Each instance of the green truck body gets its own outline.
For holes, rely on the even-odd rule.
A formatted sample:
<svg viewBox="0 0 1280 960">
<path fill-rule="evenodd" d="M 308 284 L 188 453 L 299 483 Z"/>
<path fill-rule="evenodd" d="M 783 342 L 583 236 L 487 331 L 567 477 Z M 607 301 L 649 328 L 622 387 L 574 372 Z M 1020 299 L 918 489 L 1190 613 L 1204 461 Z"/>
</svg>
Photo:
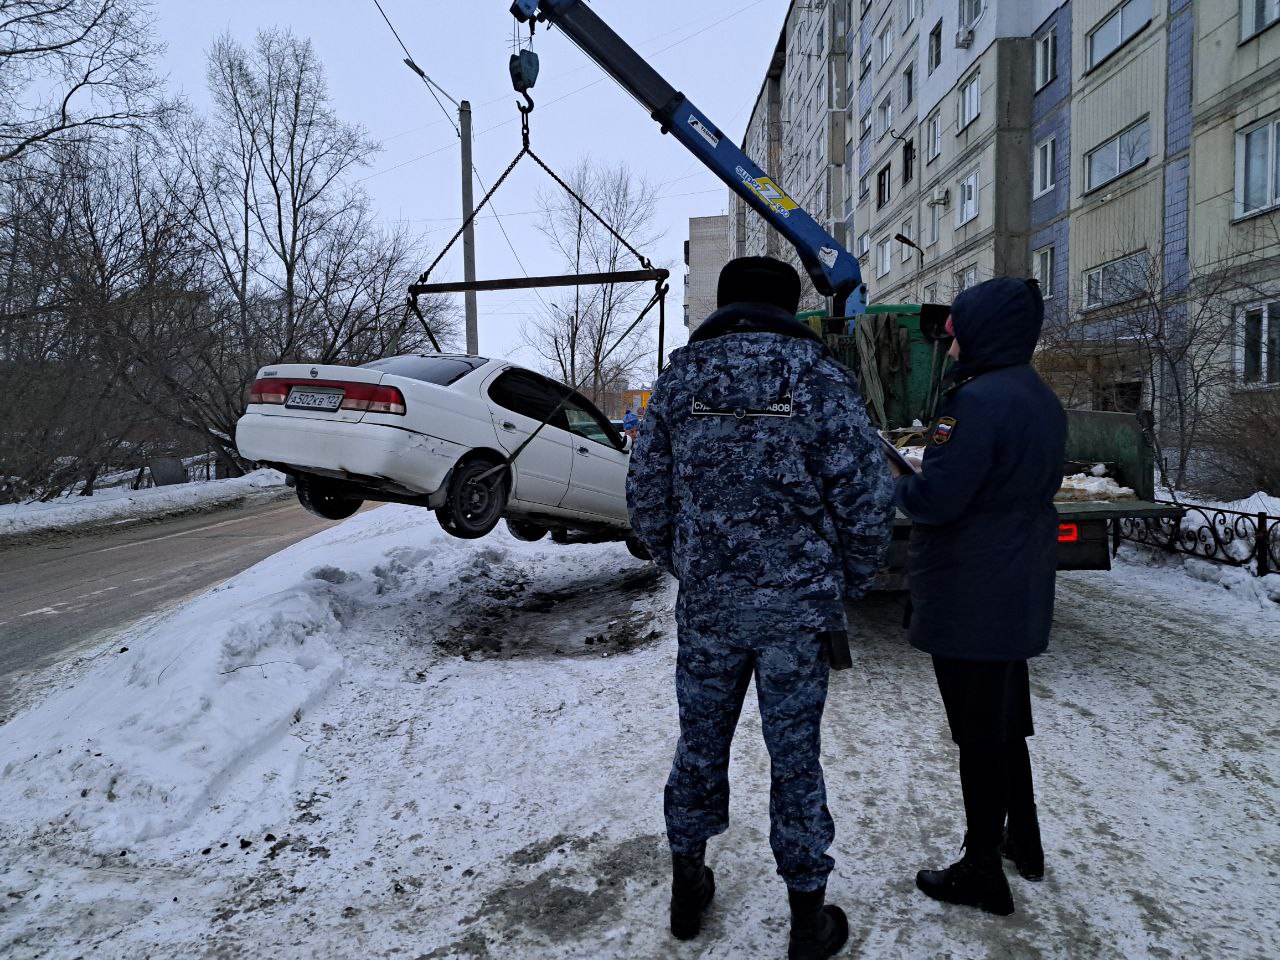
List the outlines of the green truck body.
<svg viewBox="0 0 1280 960">
<path fill-rule="evenodd" d="M 822 335 L 838 360 L 858 373 L 870 417 L 878 429 L 897 434 L 929 426 L 940 401 L 948 362 L 941 346 L 921 334 L 921 304 L 870 306 L 866 314 L 853 319 L 853 333 L 846 329 L 850 319 L 832 320 L 822 311 L 803 313 L 797 317 Z M 1105 464 L 1110 478 L 1133 490 L 1136 498 L 1056 503 L 1060 521 L 1059 570 L 1110 570 L 1113 538 L 1120 520 L 1181 516 L 1181 508 L 1155 501 L 1155 457 L 1150 439 L 1150 415 L 1069 409 L 1065 469 L 1075 464 L 1082 473 L 1095 464 Z M 881 587 L 900 587 L 905 581 L 906 546 L 911 521 L 899 513 L 887 568 L 881 576 Z"/>
</svg>

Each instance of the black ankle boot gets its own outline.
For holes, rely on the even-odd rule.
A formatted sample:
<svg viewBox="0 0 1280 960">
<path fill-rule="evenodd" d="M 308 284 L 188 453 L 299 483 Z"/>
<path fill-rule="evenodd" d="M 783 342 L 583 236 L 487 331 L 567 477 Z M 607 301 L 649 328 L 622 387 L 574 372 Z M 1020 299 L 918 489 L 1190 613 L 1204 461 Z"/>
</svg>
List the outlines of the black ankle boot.
<svg viewBox="0 0 1280 960">
<path fill-rule="evenodd" d="M 1010 813 L 1001 848 L 1003 857 L 1012 861 L 1021 877 L 1030 881 L 1043 881 L 1045 868 L 1043 850 L 1035 807 L 1032 806 L 1029 817 L 1024 815 L 1016 817 Z"/>
<path fill-rule="evenodd" d="M 789 889 L 788 893 L 791 916 L 791 929 L 788 950 L 788 960 L 824 960 L 835 955 L 846 943 L 848 936 L 848 922 L 845 914 L 838 906 L 824 905 L 825 887 L 814 891 L 803 892 Z"/>
<path fill-rule="evenodd" d="M 972 906 L 997 915 L 1008 915 L 1014 913 L 1014 904 L 998 851 L 977 853 L 969 849 L 960 861 L 945 869 L 936 871 L 923 870 L 917 873 L 916 883 L 918 888 L 933 899 L 954 904 Z"/>
<path fill-rule="evenodd" d="M 711 902 L 715 891 L 714 875 L 711 869 L 705 866 L 703 856 L 689 856 L 673 854 L 673 875 L 670 914 L 670 928 L 673 936 L 680 940 L 690 940 L 697 936 L 700 931 L 702 913 Z"/>
</svg>

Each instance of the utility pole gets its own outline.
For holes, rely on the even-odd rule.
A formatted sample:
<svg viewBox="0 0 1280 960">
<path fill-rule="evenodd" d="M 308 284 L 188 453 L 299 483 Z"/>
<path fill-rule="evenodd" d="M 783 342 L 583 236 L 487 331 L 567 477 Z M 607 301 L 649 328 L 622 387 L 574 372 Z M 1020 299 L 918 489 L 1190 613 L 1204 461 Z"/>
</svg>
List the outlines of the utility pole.
<svg viewBox="0 0 1280 960">
<path fill-rule="evenodd" d="M 464 279 L 468 284 L 476 281 L 474 225 L 472 221 L 474 209 L 472 150 L 472 113 L 469 101 L 464 100 L 459 104 L 462 174 L 462 201 L 465 226 L 463 239 Z M 479 354 L 477 293 L 473 290 L 465 292 L 466 348 L 468 354 L 475 355 Z"/>
</svg>

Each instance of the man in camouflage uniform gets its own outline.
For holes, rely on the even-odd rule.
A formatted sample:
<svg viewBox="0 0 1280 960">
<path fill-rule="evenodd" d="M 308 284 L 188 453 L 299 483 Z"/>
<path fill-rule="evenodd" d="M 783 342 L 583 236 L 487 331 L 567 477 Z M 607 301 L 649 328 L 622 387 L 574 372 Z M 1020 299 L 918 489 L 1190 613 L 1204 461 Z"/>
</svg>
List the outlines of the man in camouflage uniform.
<svg viewBox="0 0 1280 960">
<path fill-rule="evenodd" d="M 658 565 L 681 581 L 677 606 L 679 642 L 676 683 L 681 733 L 665 795 L 665 813 L 673 860 L 672 933 L 683 940 L 695 936 L 714 891 L 714 877 L 703 862 L 706 840 L 728 829 L 730 746 L 748 684 L 755 678 L 764 738 L 772 760 L 771 845 L 791 898 L 791 957 L 831 957 L 847 937 L 847 922 L 838 907 L 823 906 L 834 832 L 820 762 L 820 729 L 830 665 L 823 634 L 845 635 L 844 602 L 860 598 L 872 584 L 891 533 L 892 484 L 852 374 L 833 359 L 817 334 L 795 319 L 801 280 L 791 266 L 767 257 L 731 261 L 720 276 L 719 308 L 675 354 L 656 384 L 632 459 L 627 488 L 632 528 Z"/>
</svg>

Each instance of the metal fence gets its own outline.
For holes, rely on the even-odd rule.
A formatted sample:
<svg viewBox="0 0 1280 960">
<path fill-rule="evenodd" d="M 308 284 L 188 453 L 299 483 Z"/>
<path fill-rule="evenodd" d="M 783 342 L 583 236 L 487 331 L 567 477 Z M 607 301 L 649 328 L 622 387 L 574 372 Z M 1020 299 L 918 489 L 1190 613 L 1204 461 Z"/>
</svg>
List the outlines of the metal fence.
<svg viewBox="0 0 1280 960">
<path fill-rule="evenodd" d="M 1113 533 L 1116 541 L 1125 540 L 1168 552 L 1189 555 L 1220 564 L 1250 569 L 1259 577 L 1280 573 L 1280 517 L 1272 517 L 1263 512 L 1247 513 L 1212 507 L 1178 504 L 1186 511 L 1182 519 L 1149 519 L 1127 518 L 1118 521 Z"/>
</svg>

